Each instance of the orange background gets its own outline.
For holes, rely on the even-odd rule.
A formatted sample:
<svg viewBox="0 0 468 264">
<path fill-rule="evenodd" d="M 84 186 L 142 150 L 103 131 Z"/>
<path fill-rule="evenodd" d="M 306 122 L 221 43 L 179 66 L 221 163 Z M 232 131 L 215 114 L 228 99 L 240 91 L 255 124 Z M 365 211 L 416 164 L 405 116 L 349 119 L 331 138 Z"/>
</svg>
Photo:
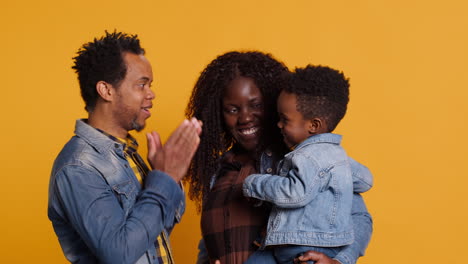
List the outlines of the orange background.
<svg viewBox="0 0 468 264">
<path fill-rule="evenodd" d="M 326 65 L 342 70 L 351 80 L 351 100 L 347 115 L 336 132 L 344 134 L 344 144 L 349 154 L 370 167 L 375 177 L 375 187 L 364 196 L 373 216 L 375 231 L 366 255 L 358 263 L 467 263 L 463 253 L 467 248 L 468 199 L 465 194 L 468 183 L 467 155 L 468 115 L 468 2 L 460 0 L 434 1 L 421 0 L 333 1 L 303 0 L 173 1 L 145 0 L 141 1 L 103 0 L 61 1 L 57 0 L 27 1 L 2 0 L 0 12 L 1 52 L 0 67 L 2 102 L 0 106 L 1 120 L 2 202 L 0 222 L 0 263 L 66 263 L 46 213 L 48 180 L 52 162 L 64 143 L 72 136 L 74 120 L 85 116 L 76 77 L 71 68 L 72 58 L 80 45 L 113 29 L 138 34 L 154 68 L 156 98 L 153 113 L 146 130 L 157 129 L 165 138 L 180 121 L 193 85 L 203 68 L 215 57 L 227 51 L 256 49 L 272 53 L 292 68 L 310 63 Z M 190 203 L 185 216 L 172 235 L 172 242 L 177 263 L 195 263 L 199 233 L 199 217 Z M 144 154 L 146 146 L 143 134 L 137 134 Z"/>
</svg>

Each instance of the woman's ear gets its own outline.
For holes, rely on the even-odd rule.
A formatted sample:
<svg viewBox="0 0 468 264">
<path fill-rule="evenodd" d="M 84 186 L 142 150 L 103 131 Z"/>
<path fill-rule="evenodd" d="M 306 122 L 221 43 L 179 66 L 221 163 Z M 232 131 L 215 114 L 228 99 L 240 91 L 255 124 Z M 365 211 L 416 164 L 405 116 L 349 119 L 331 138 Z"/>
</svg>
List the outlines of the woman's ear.
<svg viewBox="0 0 468 264">
<path fill-rule="evenodd" d="M 96 90 L 97 92 L 104 101 L 112 101 L 112 99 L 114 91 L 112 85 L 109 84 L 103 81 L 99 81 L 96 85 Z"/>
</svg>

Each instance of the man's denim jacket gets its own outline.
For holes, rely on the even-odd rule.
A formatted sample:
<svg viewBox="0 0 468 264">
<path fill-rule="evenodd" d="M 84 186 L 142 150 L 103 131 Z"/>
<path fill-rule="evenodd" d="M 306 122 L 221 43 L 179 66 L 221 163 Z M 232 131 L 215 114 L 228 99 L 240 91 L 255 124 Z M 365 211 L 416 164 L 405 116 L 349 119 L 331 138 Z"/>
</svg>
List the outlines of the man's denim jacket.
<svg viewBox="0 0 468 264">
<path fill-rule="evenodd" d="M 185 196 L 180 186 L 168 175 L 160 171 L 152 171 L 145 177 L 145 189 L 141 187 L 125 157 L 122 145 L 112 140 L 83 121 L 77 120 L 75 130 L 75 135 L 65 146 L 56 159 L 52 170 L 49 187 L 48 215 L 52 223 L 65 256 L 71 263 L 158 263 L 154 244 L 157 237 L 162 231 L 168 235 L 185 210 Z"/>
<path fill-rule="evenodd" d="M 262 174 L 251 175 L 244 181 L 243 190 L 246 196 L 270 202 L 274 204 L 269 220 L 265 245 L 292 244 L 330 247 L 348 245 L 354 242 L 354 233 L 359 234 L 362 228 L 354 225 L 351 219 L 353 201 L 353 192 L 364 192 L 371 188 L 373 180 L 370 171 L 364 166 L 351 159 L 340 145 L 341 136 L 335 134 L 327 133 L 312 136 L 301 143 L 292 151 L 285 156 L 278 166 L 278 175 Z M 350 263 L 352 262 L 339 260 L 343 263 Z M 355 240 L 360 240 L 358 235 Z"/>
</svg>

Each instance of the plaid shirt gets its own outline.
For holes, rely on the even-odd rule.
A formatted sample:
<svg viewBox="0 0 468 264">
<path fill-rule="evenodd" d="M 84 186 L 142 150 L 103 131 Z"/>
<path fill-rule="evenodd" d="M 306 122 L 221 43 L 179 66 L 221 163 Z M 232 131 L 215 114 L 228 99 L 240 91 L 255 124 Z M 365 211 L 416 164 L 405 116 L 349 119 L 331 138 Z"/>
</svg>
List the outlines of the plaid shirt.
<svg viewBox="0 0 468 264">
<path fill-rule="evenodd" d="M 210 260 L 218 259 L 224 264 L 239 264 L 244 263 L 247 259 L 259 246 L 254 242 L 260 238 L 262 232 L 266 226 L 269 210 L 265 207 L 255 207 L 243 196 L 242 189 L 243 180 L 249 175 L 256 172 L 254 162 L 242 165 L 232 161 L 232 152 L 224 157 L 214 185 L 204 200 L 201 219 L 201 225 L 203 238 Z"/>
<path fill-rule="evenodd" d="M 126 158 L 134 172 L 136 177 L 142 185 L 144 180 L 149 171 L 148 167 L 137 151 L 138 147 L 138 144 L 135 138 L 128 134 L 125 140 L 115 137 L 101 130 L 96 128 L 99 131 L 117 143 L 122 144 Z M 158 263 L 163 264 L 173 264 L 174 262 L 171 250 L 168 243 L 168 239 L 164 231 L 156 238 L 155 245 L 157 253 L 158 259 Z"/>
</svg>

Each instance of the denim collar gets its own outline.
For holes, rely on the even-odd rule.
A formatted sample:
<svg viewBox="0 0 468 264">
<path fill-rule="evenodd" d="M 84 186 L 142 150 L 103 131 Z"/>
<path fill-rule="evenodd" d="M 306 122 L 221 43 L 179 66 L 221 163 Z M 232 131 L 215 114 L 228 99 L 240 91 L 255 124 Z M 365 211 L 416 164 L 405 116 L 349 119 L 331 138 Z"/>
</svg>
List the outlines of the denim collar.
<svg viewBox="0 0 468 264">
<path fill-rule="evenodd" d="M 88 124 L 87 123 L 87 119 L 77 119 L 75 126 L 75 134 L 81 138 L 96 149 L 100 153 L 108 151 L 111 148 L 117 148 L 123 151 L 124 147 L 123 144 L 118 143 Z"/>
<path fill-rule="evenodd" d="M 319 134 L 308 137 L 307 139 L 297 145 L 294 150 L 297 150 L 311 144 L 320 143 L 325 143 L 340 144 L 342 139 L 342 136 L 337 134 L 329 133 L 321 133 L 323 134 Z"/>
</svg>

